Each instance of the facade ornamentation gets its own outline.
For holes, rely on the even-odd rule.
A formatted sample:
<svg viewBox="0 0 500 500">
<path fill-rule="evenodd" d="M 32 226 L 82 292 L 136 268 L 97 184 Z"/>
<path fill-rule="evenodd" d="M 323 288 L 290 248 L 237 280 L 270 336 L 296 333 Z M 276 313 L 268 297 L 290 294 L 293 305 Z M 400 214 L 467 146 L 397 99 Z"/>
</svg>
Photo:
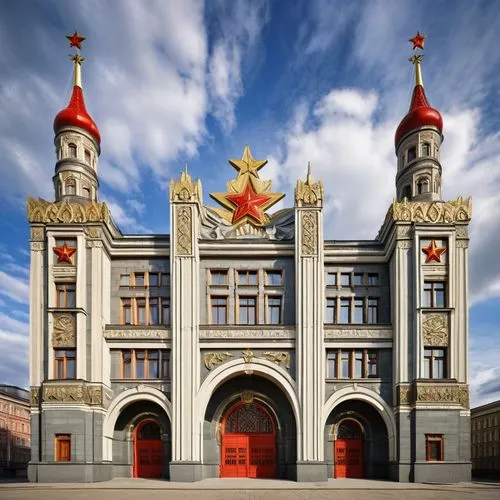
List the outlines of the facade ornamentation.
<svg viewBox="0 0 500 500">
<path fill-rule="evenodd" d="M 102 388 L 97 386 L 89 386 L 85 384 L 69 384 L 67 385 L 57 385 L 45 386 L 43 390 L 43 401 L 46 403 L 80 403 L 92 405 L 102 405 Z"/>
<path fill-rule="evenodd" d="M 318 235 L 317 218 L 317 214 L 313 212 L 305 212 L 302 216 L 302 238 L 301 242 L 302 246 L 302 251 L 303 255 L 316 255 L 318 252 Z"/>
<path fill-rule="evenodd" d="M 90 238 L 95 238 L 93 239 L 101 238 L 102 234 L 101 228 L 100 227 L 90 226 L 86 226 L 84 229 L 85 234 Z"/>
<path fill-rule="evenodd" d="M 443 223 L 466 222 L 471 221 L 472 211 L 472 202 L 470 197 L 465 200 L 459 196 L 456 200 L 444 202 L 439 201 L 427 202 L 410 202 L 405 199 L 401 202 L 393 201 L 392 205 L 389 209 L 388 216 L 395 221 L 416 222 Z"/>
<path fill-rule="evenodd" d="M 287 369 L 291 368 L 290 367 L 290 352 L 283 352 L 269 351 L 263 353 L 263 357 L 269 361 L 274 363 Z"/>
<path fill-rule="evenodd" d="M 252 362 L 254 357 L 254 353 L 247 347 L 245 351 L 242 351 L 243 356 L 241 357 L 243 358 L 245 363 L 250 363 Z"/>
<path fill-rule="evenodd" d="M 300 207 L 305 206 L 311 207 L 309 206 L 321 207 L 324 197 L 324 190 L 323 183 L 319 181 L 315 183 L 312 180 L 311 169 L 309 164 L 307 177 L 305 182 L 301 180 L 297 181 L 295 192 L 295 196 L 296 206 Z"/>
<path fill-rule="evenodd" d="M 254 392 L 249 390 L 244 390 L 246 391 L 242 391 L 241 396 L 241 400 L 245 405 L 249 405 L 253 403 L 254 401 Z"/>
<path fill-rule="evenodd" d="M 200 330 L 200 339 L 275 339 L 295 339 L 295 329 L 251 329 L 245 330 L 232 328 L 234 329 L 222 330 L 211 330 L 213 329 Z"/>
<path fill-rule="evenodd" d="M 190 207 L 186 206 L 182 206 L 177 209 L 176 222 L 176 251 L 178 255 L 191 255 L 193 246 L 192 237 L 192 213 Z"/>
<path fill-rule="evenodd" d="M 468 387 L 455 385 L 425 385 L 417 384 L 415 389 L 415 403 L 425 403 L 460 404 L 465 407 L 468 407 Z"/>
<path fill-rule="evenodd" d="M 456 227 L 456 237 L 459 238 L 467 238 L 469 237 L 468 232 L 468 227 L 465 225 L 459 225 L 457 226 Z"/>
<path fill-rule="evenodd" d="M 208 370 L 212 370 L 216 366 L 226 361 L 234 355 L 228 352 L 209 352 L 205 353 L 203 357 L 205 366 Z"/>
<path fill-rule="evenodd" d="M 86 243 L 86 247 L 89 248 L 102 248 L 103 246 L 103 242 L 100 240 L 87 240 Z"/>
<path fill-rule="evenodd" d="M 171 334 L 170 330 L 164 329 L 153 329 L 149 330 L 131 329 L 127 329 L 125 330 L 106 330 L 104 334 L 106 339 L 129 339 L 133 340 L 138 339 L 171 339 Z"/>
<path fill-rule="evenodd" d="M 104 222 L 109 223 L 111 219 L 109 209 L 105 203 L 93 202 L 86 204 L 62 202 L 51 202 L 41 199 L 36 200 L 32 198 L 28 198 L 28 221 L 31 223 L 75 223 L 98 222 Z"/>
<path fill-rule="evenodd" d="M 76 276 L 76 266 L 60 266 L 54 265 L 53 268 L 53 277 L 56 278 L 65 278 L 69 277 Z"/>
<path fill-rule="evenodd" d="M 170 184 L 170 200 L 173 202 L 188 202 L 201 201 L 202 197 L 202 185 L 199 178 L 195 183 L 187 171 L 181 172 L 181 177 L 179 181 L 171 179 Z"/>
<path fill-rule="evenodd" d="M 462 239 L 460 240 L 456 240 L 456 247 L 459 248 L 468 248 L 469 244 L 468 240 L 466 239 Z"/>
<path fill-rule="evenodd" d="M 397 404 L 400 405 L 410 405 L 411 403 L 412 398 L 411 391 L 411 386 L 409 385 L 399 385 L 398 387 L 397 398 Z"/>
<path fill-rule="evenodd" d="M 401 240 L 397 241 L 397 248 L 404 249 L 408 249 L 412 247 L 412 243 L 411 240 Z"/>
<path fill-rule="evenodd" d="M 31 227 L 30 235 L 30 239 L 33 240 L 43 241 L 44 240 L 45 232 L 43 227 L 39 227 L 35 226 L 36 227 Z"/>
<path fill-rule="evenodd" d="M 31 387 L 30 390 L 30 402 L 31 406 L 39 406 L 39 402 L 40 388 L 38 387 Z"/>
<path fill-rule="evenodd" d="M 412 226 L 410 225 L 398 225 L 396 231 L 397 238 L 407 238 L 411 236 L 412 232 Z"/>
<path fill-rule="evenodd" d="M 53 347 L 60 348 L 72 348 L 76 347 L 76 337 L 75 316 L 72 314 L 62 313 L 64 314 L 54 314 L 53 327 L 53 336 L 52 341 Z"/>
<path fill-rule="evenodd" d="M 390 340 L 394 337 L 391 329 L 347 329 L 333 328 L 325 329 L 324 334 L 326 339 L 349 338 L 359 338 L 382 339 L 386 339 Z"/>
<path fill-rule="evenodd" d="M 446 313 L 432 313 L 423 315 L 422 328 L 424 346 L 442 346 L 444 347 L 449 345 L 449 339 L 448 316 Z"/>
<path fill-rule="evenodd" d="M 43 251 L 45 248 L 45 243 L 42 241 L 31 241 L 30 244 L 30 250 L 33 251 Z"/>
</svg>

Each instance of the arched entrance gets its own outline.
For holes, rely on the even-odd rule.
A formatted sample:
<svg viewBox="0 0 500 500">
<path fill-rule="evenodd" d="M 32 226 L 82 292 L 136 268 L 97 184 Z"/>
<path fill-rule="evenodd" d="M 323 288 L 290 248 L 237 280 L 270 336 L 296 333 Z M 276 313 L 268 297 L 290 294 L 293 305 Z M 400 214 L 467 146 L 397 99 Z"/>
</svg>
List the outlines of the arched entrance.
<svg viewBox="0 0 500 500">
<path fill-rule="evenodd" d="M 240 401 L 231 407 L 224 416 L 222 424 L 221 465 L 220 476 L 226 477 L 272 478 L 276 476 L 276 429 L 274 420 L 266 408 L 258 402 L 254 401 L 247 403 Z"/>
<path fill-rule="evenodd" d="M 334 444 L 335 468 L 334 467 L 335 478 L 363 478 L 363 434 L 359 423 L 351 419 L 345 419 L 338 424 L 336 437 Z"/>
<path fill-rule="evenodd" d="M 134 431 L 134 458 L 133 467 L 134 477 L 151 478 L 162 478 L 164 459 L 164 449 L 161 434 L 160 427 L 157 421 L 153 419 L 148 418 L 139 422 Z"/>
</svg>

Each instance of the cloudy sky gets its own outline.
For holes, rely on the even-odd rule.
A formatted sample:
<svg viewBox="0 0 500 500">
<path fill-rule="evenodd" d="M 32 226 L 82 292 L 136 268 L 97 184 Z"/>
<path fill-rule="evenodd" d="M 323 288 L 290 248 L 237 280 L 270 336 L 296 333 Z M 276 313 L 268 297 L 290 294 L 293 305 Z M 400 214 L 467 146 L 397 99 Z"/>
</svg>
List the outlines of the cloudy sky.
<svg viewBox="0 0 500 500">
<path fill-rule="evenodd" d="M 323 179 L 327 190 L 325 235 L 332 239 L 375 238 L 395 191 L 394 131 L 408 108 L 413 82 L 409 38 L 419 30 L 428 35 L 423 71 L 427 97 L 443 113 L 445 141 L 441 152 L 444 198 L 472 195 L 474 206 L 470 248 L 470 380 L 474 406 L 500 398 L 500 261 L 497 250 L 500 246 L 500 70 L 500 51 L 496 50 L 500 25 L 500 1 L 340 1 L 318 0 L 298 1 L 182 0 L 144 1 L 110 0 L 0 2 L 0 255 L 0 340 L 3 352 L 0 367 L 0 382 L 27 386 L 28 288 L 29 260 L 26 196 L 53 198 L 51 180 L 55 163 L 52 124 L 54 116 L 67 102 L 71 89 L 71 64 L 65 35 L 76 29 L 85 35 L 83 78 L 87 107 L 102 132 L 102 151 L 99 167 L 101 194 L 123 232 L 169 232 L 167 181 L 188 163 L 191 173 L 203 180 L 204 193 L 223 190 L 234 173 L 226 159 L 240 157 L 245 143 L 250 144 L 254 157 L 270 159 L 264 178 L 273 178 L 273 188 L 289 193 L 282 204 L 289 207 L 296 178 L 305 175 L 308 160 L 312 162 L 314 176 Z"/>
</svg>

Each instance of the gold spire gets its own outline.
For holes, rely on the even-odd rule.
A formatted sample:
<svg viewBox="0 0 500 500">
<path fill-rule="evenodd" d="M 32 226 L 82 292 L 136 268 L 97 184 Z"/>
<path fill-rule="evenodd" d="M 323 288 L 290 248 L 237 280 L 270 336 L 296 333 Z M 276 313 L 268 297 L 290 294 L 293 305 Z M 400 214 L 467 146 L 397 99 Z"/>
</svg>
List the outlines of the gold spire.
<svg viewBox="0 0 500 500">
<path fill-rule="evenodd" d="M 74 63 L 74 73 L 73 86 L 76 86 L 82 88 L 81 73 L 81 63 L 86 59 L 78 54 L 74 55 L 70 56 L 71 59 Z"/>
<path fill-rule="evenodd" d="M 416 83 L 417 87 L 419 85 L 423 87 L 423 83 L 421 69 L 422 55 L 414 55 L 409 58 L 409 59 L 415 66 L 415 71 Z"/>
</svg>

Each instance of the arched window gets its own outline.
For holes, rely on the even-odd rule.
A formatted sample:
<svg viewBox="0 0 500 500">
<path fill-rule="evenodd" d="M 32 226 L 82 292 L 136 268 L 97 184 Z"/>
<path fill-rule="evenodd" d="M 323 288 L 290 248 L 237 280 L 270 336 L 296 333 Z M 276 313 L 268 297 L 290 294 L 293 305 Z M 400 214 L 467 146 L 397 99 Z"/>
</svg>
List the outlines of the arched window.
<svg viewBox="0 0 500 500">
<path fill-rule="evenodd" d="M 71 143 L 69 143 L 68 146 L 68 156 L 71 158 L 77 158 L 77 147 L 75 144 Z"/>
<path fill-rule="evenodd" d="M 416 146 L 409 148 L 407 152 L 407 162 L 410 162 L 416 158 Z"/>
<path fill-rule="evenodd" d="M 417 192 L 420 196 L 420 194 L 425 194 L 429 192 L 429 180 L 426 178 L 422 178 L 418 180 L 417 185 Z"/>
<path fill-rule="evenodd" d="M 89 165 L 90 167 L 91 163 L 91 156 L 90 151 L 86 150 L 85 151 L 85 163 Z"/>
<path fill-rule="evenodd" d="M 411 197 L 411 186 L 409 185 L 406 186 L 405 185 L 402 191 L 402 198 L 405 198 L 410 199 Z"/>
<path fill-rule="evenodd" d="M 429 143 L 424 143 L 422 146 L 422 156 L 430 156 L 431 154 L 431 147 Z"/>
<path fill-rule="evenodd" d="M 85 198 L 89 198 L 90 200 L 90 188 L 86 186 L 84 186 L 82 190 L 83 191 L 83 195 Z"/>
<path fill-rule="evenodd" d="M 74 179 L 68 179 L 65 184 L 65 194 L 68 195 L 75 195 L 76 193 L 76 184 Z"/>
</svg>

